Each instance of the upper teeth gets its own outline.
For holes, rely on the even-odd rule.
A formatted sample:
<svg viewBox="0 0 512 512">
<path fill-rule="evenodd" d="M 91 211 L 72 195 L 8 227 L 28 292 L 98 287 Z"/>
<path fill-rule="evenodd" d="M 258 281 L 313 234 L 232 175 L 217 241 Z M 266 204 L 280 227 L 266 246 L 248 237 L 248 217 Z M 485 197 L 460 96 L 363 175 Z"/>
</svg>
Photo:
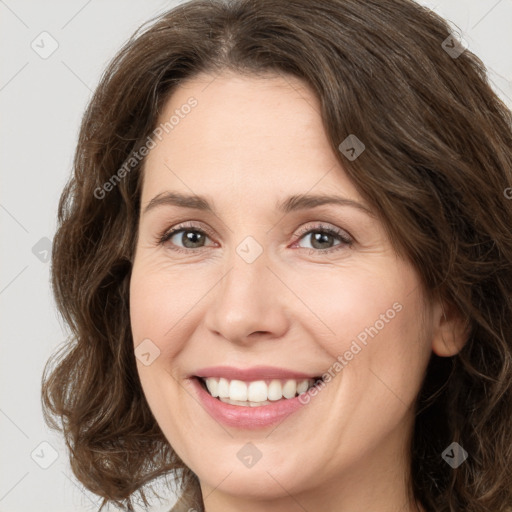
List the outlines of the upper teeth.
<svg viewBox="0 0 512 512">
<path fill-rule="evenodd" d="M 299 381 L 292 379 L 282 381 L 277 379 L 268 381 L 261 380 L 248 382 L 237 380 L 230 380 L 223 378 L 208 377 L 204 379 L 209 392 L 214 397 L 223 398 L 240 402 L 246 401 L 255 402 L 276 401 L 285 398 L 289 399 L 308 390 L 316 382 L 312 379 L 305 379 Z"/>
</svg>

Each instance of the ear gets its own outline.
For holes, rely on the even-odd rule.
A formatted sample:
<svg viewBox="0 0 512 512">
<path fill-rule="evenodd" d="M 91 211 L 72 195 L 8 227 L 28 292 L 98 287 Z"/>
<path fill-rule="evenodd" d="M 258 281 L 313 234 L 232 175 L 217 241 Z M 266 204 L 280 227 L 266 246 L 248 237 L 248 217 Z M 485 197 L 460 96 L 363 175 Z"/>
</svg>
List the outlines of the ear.
<svg viewBox="0 0 512 512">
<path fill-rule="evenodd" d="M 470 331 L 469 324 L 456 307 L 440 300 L 436 304 L 434 308 L 433 326 L 432 349 L 435 354 L 441 357 L 449 357 L 458 353 L 463 347 L 469 338 Z"/>
</svg>

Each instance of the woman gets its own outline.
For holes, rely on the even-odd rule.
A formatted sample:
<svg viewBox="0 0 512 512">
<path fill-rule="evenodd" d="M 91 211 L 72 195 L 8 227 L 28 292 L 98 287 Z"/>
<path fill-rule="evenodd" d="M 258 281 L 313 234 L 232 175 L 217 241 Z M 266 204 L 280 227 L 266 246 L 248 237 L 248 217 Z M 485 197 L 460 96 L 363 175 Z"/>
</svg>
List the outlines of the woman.
<svg viewBox="0 0 512 512">
<path fill-rule="evenodd" d="M 52 278 L 58 306 L 74 335 L 58 365 L 43 375 L 43 403 L 48 423 L 66 435 L 74 474 L 91 491 L 131 511 L 136 490 L 147 505 L 143 487 L 162 474 L 174 477 L 180 499 L 173 510 L 444 511 L 498 511 L 512 508 L 512 357 L 512 204 L 504 191 L 512 184 L 512 125 L 510 112 L 489 87 L 482 62 L 462 45 L 444 20 L 409 0 L 189 1 L 163 15 L 126 44 L 105 73 L 84 117 L 72 176 L 59 203 L 59 228 L 54 240 Z"/>
</svg>

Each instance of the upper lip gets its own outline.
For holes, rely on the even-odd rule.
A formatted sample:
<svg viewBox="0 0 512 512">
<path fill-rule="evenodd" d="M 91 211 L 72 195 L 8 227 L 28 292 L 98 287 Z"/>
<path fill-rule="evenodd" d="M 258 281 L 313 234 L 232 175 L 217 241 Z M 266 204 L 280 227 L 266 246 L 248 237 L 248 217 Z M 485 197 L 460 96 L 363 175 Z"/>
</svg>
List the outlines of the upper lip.
<svg viewBox="0 0 512 512">
<path fill-rule="evenodd" d="M 225 378 L 229 380 L 254 381 L 258 380 L 279 379 L 313 379 L 319 376 L 318 374 L 299 372 L 294 370 L 265 366 L 256 366 L 245 368 L 239 368 L 227 366 L 216 366 L 212 367 L 208 367 L 197 370 L 190 376 L 205 378 L 212 377 Z"/>
</svg>

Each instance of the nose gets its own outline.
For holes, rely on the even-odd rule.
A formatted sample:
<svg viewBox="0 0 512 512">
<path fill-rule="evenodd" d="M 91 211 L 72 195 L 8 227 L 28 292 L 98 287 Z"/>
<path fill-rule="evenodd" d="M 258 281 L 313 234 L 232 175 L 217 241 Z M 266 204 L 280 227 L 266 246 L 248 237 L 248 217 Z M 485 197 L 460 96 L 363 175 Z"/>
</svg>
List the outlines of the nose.
<svg viewBox="0 0 512 512">
<path fill-rule="evenodd" d="M 235 253 L 231 261 L 231 265 L 226 273 L 212 292 L 205 318 L 205 322 L 209 331 L 228 340 L 233 343 L 241 345 L 248 345 L 258 340 L 280 338 L 285 334 L 289 326 L 289 311 L 287 305 L 290 301 L 290 297 L 286 293 L 286 288 L 270 267 L 265 252 L 254 261 L 249 263 Z"/>
</svg>

